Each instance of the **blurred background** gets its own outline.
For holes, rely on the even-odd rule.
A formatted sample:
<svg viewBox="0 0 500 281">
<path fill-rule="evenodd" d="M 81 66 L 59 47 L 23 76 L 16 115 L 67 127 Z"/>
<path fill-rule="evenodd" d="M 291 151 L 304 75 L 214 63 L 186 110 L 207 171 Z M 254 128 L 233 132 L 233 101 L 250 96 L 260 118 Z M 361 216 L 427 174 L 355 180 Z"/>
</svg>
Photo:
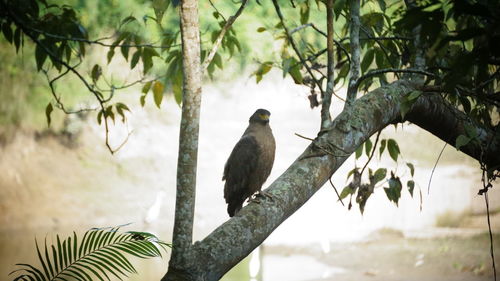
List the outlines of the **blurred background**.
<svg viewBox="0 0 500 281">
<path fill-rule="evenodd" d="M 118 122 L 110 128 L 111 145 L 117 146 L 132 132 L 124 147 L 112 156 L 104 146 L 104 127 L 97 125 L 95 112 L 67 116 L 56 110 L 53 114 L 51 127 L 46 127 L 45 106 L 51 99 L 45 78 L 36 69 L 32 49 L 25 47 L 20 55 L 2 39 L 0 45 L 0 148 L 0 278 L 7 281 L 16 263 L 36 262 L 35 239 L 53 241 L 56 234 L 67 235 L 75 231 L 82 233 L 90 228 L 129 224 L 124 230 L 150 231 L 165 241 L 171 241 L 175 199 L 175 182 L 180 109 L 171 94 L 166 93 L 160 109 L 155 106 L 152 95 L 148 96 L 144 108 L 139 103 L 140 87 L 123 90 L 115 97 L 131 108 L 125 124 Z M 480 164 L 448 145 L 437 163 L 444 143 L 416 126 L 405 124 L 397 127 L 391 126 L 382 131 L 381 138 L 395 138 L 399 143 L 402 159 L 398 165 L 385 154 L 372 160 L 369 167 L 396 169 L 403 182 L 411 178 L 404 162 L 414 163 L 416 188 L 412 196 L 405 190 L 397 206 L 388 200 L 381 186 L 368 201 L 363 216 L 355 203 L 351 211 L 341 204 L 330 183 L 323 187 L 307 203 L 285 222 L 251 255 L 225 276 L 224 280 L 492 280 L 492 272 L 484 196 L 476 195 L 481 186 Z M 315 138 L 319 127 L 320 111 L 309 107 L 309 89 L 296 85 L 291 78 L 283 78 L 279 71 L 271 71 L 258 85 L 251 74 L 255 67 L 255 60 L 266 60 L 263 49 L 274 48 L 272 35 L 258 34 L 262 40 L 252 40 L 259 26 L 274 23 L 266 20 L 266 11 L 249 8 L 235 26 L 241 29 L 243 56 L 235 56 L 215 78 L 205 82 L 203 86 L 195 226 L 195 240 L 201 239 L 228 219 L 223 194 L 222 173 L 225 161 L 247 125 L 249 116 L 259 107 L 271 111 L 271 125 L 277 142 L 276 161 L 267 185 L 284 172 L 310 142 L 294 134 Z M 82 10 L 81 19 L 96 34 L 106 34 L 109 22 L 145 8 L 145 2 L 128 0 L 123 3 L 93 0 L 72 2 Z M 66 104 L 75 107 L 93 105 L 93 100 L 77 81 L 70 78 L 57 84 Z M 130 276 L 130 280 L 159 280 L 167 270 L 168 257 L 155 260 L 134 260 L 140 274 Z M 489 193 L 492 224 L 496 249 L 500 250 L 500 198 L 497 183 Z M 124 60 L 117 57 L 107 68 L 105 74 L 119 80 L 133 80 L 141 70 L 130 71 Z M 362 156 L 359 160 L 349 159 L 331 178 L 339 193 L 347 183 L 347 173 L 356 165 L 363 166 L 368 157 Z M 106 52 L 96 48 L 90 52 L 90 61 L 105 61 Z M 335 99 L 331 111 L 334 117 L 342 110 L 343 102 Z M 232 11 L 230 6 L 217 1 L 222 11 Z M 336 91 L 342 97 L 344 89 Z M 437 161 L 431 182 L 431 173 Z"/>
</svg>

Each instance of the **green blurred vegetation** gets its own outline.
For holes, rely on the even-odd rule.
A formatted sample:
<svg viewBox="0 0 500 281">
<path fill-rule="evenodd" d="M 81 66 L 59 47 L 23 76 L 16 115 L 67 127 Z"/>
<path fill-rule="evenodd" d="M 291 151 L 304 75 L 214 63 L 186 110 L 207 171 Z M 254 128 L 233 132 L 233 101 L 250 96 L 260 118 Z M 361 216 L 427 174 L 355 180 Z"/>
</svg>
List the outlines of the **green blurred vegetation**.
<svg viewBox="0 0 500 281">
<path fill-rule="evenodd" d="M 0 70 L 1 76 L 0 97 L 3 101 L 0 106 L 0 136 L 8 139 L 20 128 L 31 130 L 42 130 L 47 128 L 47 121 L 45 115 L 45 108 L 52 99 L 47 79 L 43 72 L 37 72 L 33 43 L 25 35 L 24 45 L 17 54 L 14 47 L 2 37 L 0 41 L 0 58 L 5 64 Z M 154 21 L 155 12 L 152 6 L 154 1 L 140 0 L 68 0 L 63 3 L 59 1 L 47 1 L 60 5 L 64 4 L 74 8 L 81 23 L 85 27 L 89 40 L 115 36 L 118 28 L 125 17 L 133 16 L 138 20 L 125 26 L 123 30 L 129 30 L 143 37 L 145 41 L 158 45 L 165 36 L 177 35 L 175 43 L 170 51 L 180 48 L 178 9 L 170 5 L 163 16 L 161 29 Z M 218 51 L 222 59 L 222 70 L 216 70 L 210 78 L 214 80 L 233 79 L 242 75 L 247 75 L 256 67 L 254 62 L 273 59 L 273 45 L 275 40 L 271 33 L 256 32 L 258 28 L 264 26 L 274 26 L 277 22 L 270 3 L 264 3 L 260 6 L 252 2 L 233 26 L 234 33 L 238 39 L 241 49 L 228 50 L 225 46 Z M 129 82 L 131 70 L 124 66 L 125 61 L 122 56 L 115 55 L 111 63 L 107 64 L 106 55 L 111 48 L 94 45 L 88 48 L 79 72 L 88 77 L 93 66 L 97 63 L 103 67 L 103 75 L 115 83 Z M 200 1 L 200 26 L 203 50 L 209 50 L 212 46 L 213 37 L 219 33 L 222 17 L 228 19 L 239 7 L 239 3 L 218 0 L 212 2 L 221 15 L 216 16 L 214 8 L 209 1 Z M 80 81 L 69 75 L 56 82 L 56 93 L 62 97 L 62 101 L 67 108 L 76 109 L 83 104 L 87 105 L 95 104 L 91 94 L 85 88 Z M 166 72 L 169 64 L 159 63 L 159 57 L 155 57 L 153 66 L 148 76 L 158 77 Z M 63 115 L 58 109 L 53 112 L 51 127 L 56 128 L 62 123 Z M 136 86 L 130 90 L 140 94 L 141 86 Z M 49 76 L 55 77 L 58 72 L 52 71 Z M 48 12 L 42 9 L 41 14 Z"/>
</svg>

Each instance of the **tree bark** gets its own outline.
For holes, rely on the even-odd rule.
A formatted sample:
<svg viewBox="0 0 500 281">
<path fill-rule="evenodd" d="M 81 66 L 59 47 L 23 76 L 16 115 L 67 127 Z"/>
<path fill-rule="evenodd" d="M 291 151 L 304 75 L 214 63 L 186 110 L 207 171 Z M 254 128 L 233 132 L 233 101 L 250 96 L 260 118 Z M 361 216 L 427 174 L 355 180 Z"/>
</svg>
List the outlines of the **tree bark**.
<svg viewBox="0 0 500 281">
<path fill-rule="evenodd" d="M 183 87 L 182 114 L 180 128 L 177 174 L 177 181 L 175 215 L 174 223 L 171 259 L 169 263 L 169 270 L 162 280 L 178 280 L 179 276 L 189 275 L 189 269 L 194 261 L 190 258 L 191 252 L 194 215 L 198 145 L 201 93 L 200 39 L 199 34 L 198 11 L 198 0 L 182 0 L 180 8 L 180 23 L 182 42 L 183 62 Z M 189 277 L 181 277 L 184 279 Z"/>
<path fill-rule="evenodd" d="M 375 90 L 359 99 L 349 108 L 343 111 L 332 123 L 328 130 L 324 131 L 282 175 L 272 183 L 266 191 L 273 196 L 273 200 L 269 199 L 261 200 L 261 204 L 250 203 L 235 216 L 220 226 L 204 239 L 193 244 L 193 259 L 197 262 L 190 270 L 189 278 L 181 280 L 218 280 L 228 271 L 259 245 L 284 221 L 304 204 L 328 179 L 355 150 L 360 145 L 373 134 L 390 124 L 404 121 L 400 115 L 400 105 L 404 96 L 419 88 L 412 83 L 407 81 L 399 81 Z M 449 104 L 437 95 L 422 95 L 415 103 L 407 115 L 407 119 L 453 145 L 456 138 L 463 130 L 465 114 L 451 110 Z M 500 137 L 493 132 L 477 127 L 481 142 L 490 142 L 487 155 L 493 155 L 487 159 L 492 164 L 500 164 Z M 470 143 L 461 150 L 479 160 L 482 155 L 474 143 Z"/>
</svg>

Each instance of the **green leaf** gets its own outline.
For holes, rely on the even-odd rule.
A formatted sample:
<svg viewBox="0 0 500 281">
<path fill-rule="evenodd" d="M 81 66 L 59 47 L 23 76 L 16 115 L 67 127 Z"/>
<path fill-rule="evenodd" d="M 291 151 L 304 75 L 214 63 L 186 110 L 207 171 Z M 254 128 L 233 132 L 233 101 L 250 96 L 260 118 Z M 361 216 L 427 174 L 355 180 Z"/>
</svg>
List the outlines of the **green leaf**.
<svg viewBox="0 0 500 281">
<path fill-rule="evenodd" d="M 130 64 L 130 68 L 133 69 L 137 64 L 140 58 L 141 58 L 142 50 L 141 48 L 137 48 L 139 49 L 136 51 L 132 57 Z"/>
<path fill-rule="evenodd" d="M 142 93 L 145 94 L 147 94 L 149 91 L 152 85 L 153 81 L 149 81 L 145 83 L 142 89 Z"/>
<path fill-rule="evenodd" d="M 352 170 L 348 172 L 347 177 L 346 181 L 347 180 L 359 169 L 357 168 L 356 168 L 352 169 Z"/>
<path fill-rule="evenodd" d="M 47 57 L 47 53 L 46 52 L 41 45 L 43 43 L 40 43 L 36 45 L 35 52 L 35 56 L 37 68 L 37 71 L 40 71 L 42 68 L 45 61 Z"/>
<path fill-rule="evenodd" d="M 413 178 L 414 175 L 414 165 L 411 163 L 406 163 L 410 170 L 410 173 Z"/>
<path fill-rule="evenodd" d="M 13 33 L 11 27 L 11 23 L 9 22 L 4 22 L 2 26 L 2 31 L 6 40 L 10 43 L 12 43 L 13 37 Z"/>
<path fill-rule="evenodd" d="M 152 57 L 156 56 L 160 56 L 159 55 L 153 48 L 149 47 L 145 47 L 143 50 L 142 55 L 143 69 L 143 73 L 145 74 L 152 68 L 153 64 Z"/>
<path fill-rule="evenodd" d="M 92 79 L 94 83 L 99 79 L 102 73 L 102 67 L 97 64 L 96 63 L 92 69 L 91 74 Z"/>
<path fill-rule="evenodd" d="M 412 91 L 409 95 L 408 93 L 407 99 L 410 100 L 414 100 L 418 98 L 422 93 L 419 91 Z"/>
<path fill-rule="evenodd" d="M 175 80 L 173 81 L 172 88 L 176 102 L 179 106 L 182 104 L 182 73 L 181 75 L 177 75 Z"/>
<path fill-rule="evenodd" d="M 467 123 L 464 124 L 464 129 L 467 136 L 472 139 L 477 137 L 478 135 L 478 133 L 475 127 Z"/>
<path fill-rule="evenodd" d="M 127 38 L 123 43 L 123 44 L 124 45 L 120 46 L 120 50 L 122 54 L 126 61 L 128 61 L 129 53 L 130 48 L 129 45 L 131 42 L 130 38 Z"/>
<path fill-rule="evenodd" d="M 389 188 L 384 188 L 384 190 L 389 200 L 393 202 L 397 205 L 401 195 L 402 185 L 399 178 L 397 177 L 391 176 L 391 177 L 388 182 L 389 182 Z"/>
<path fill-rule="evenodd" d="M 22 39 L 21 41 L 22 37 L 21 28 L 17 28 L 14 34 L 13 38 L 14 44 L 16 48 L 16 53 L 17 53 L 21 45 Z M 68 60 L 69 62 L 69 59 Z"/>
<path fill-rule="evenodd" d="M 138 21 L 137 20 L 134 16 L 129 16 L 125 18 L 121 21 L 120 25 L 122 25 L 122 26 L 134 21 Z"/>
<path fill-rule="evenodd" d="M 45 110 L 45 114 L 47 119 L 48 127 L 50 127 L 51 121 L 51 113 L 53 112 L 53 108 L 52 103 L 48 103 Z"/>
<path fill-rule="evenodd" d="M 375 55 L 374 49 L 369 49 L 365 54 L 362 60 L 360 65 L 361 69 L 362 72 L 365 73 L 372 63 L 374 59 L 374 53 Z"/>
<path fill-rule="evenodd" d="M 363 152 L 363 144 L 362 144 L 356 149 L 355 154 L 355 158 L 358 159 L 360 158 Z"/>
<path fill-rule="evenodd" d="M 470 138 L 463 135 L 459 135 L 456 140 L 456 142 L 455 146 L 458 151 L 462 146 L 463 146 L 467 145 L 471 140 Z"/>
<path fill-rule="evenodd" d="M 115 53 L 114 48 L 110 48 L 107 54 L 107 63 L 109 64 L 111 61 Z"/>
<path fill-rule="evenodd" d="M 262 32 L 266 31 L 266 28 L 264 27 L 259 27 L 257 30 L 257 32 L 261 33 Z"/>
<path fill-rule="evenodd" d="M 153 85 L 153 89 L 152 89 L 154 96 L 154 101 L 159 109 L 163 98 L 164 84 L 157 80 Z"/>
<path fill-rule="evenodd" d="M 170 1 L 168 0 L 153 0 L 153 4 L 152 4 L 156 17 L 157 24 L 158 22 L 159 24 L 162 20 L 164 14 L 169 5 Z M 175 2 L 174 5 L 175 7 Z"/>
<path fill-rule="evenodd" d="M 118 114 L 122 117 L 122 122 L 125 122 L 126 118 L 124 111 L 129 111 L 130 113 L 130 110 L 125 104 L 118 102 L 115 106 Z"/>
<path fill-rule="evenodd" d="M 214 64 L 215 62 L 215 64 L 219 69 L 223 69 L 222 60 L 221 56 L 217 53 L 214 55 L 213 62 Z"/>
<path fill-rule="evenodd" d="M 269 72 L 272 68 L 272 62 L 268 61 L 267 62 L 261 63 L 259 67 L 254 73 L 255 76 L 256 74 L 256 83 L 259 83 L 264 75 Z"/>
<path fill-rule="evenodd" d="M 385 149 L 387 141 L 385 140 L 387 139 L 382 139 L 380 144 L 379 151 L 379 157 L 381 156 Z"/>
<path fill-rule="evenodd" d="M 310 10 L 309 7 L 308 2 L 305 2 L 300 4 L 300 21 L 302 25 L 308 23 L 309 19 Z"/>
<path fill-rule="evenodd" d="M 370 154 L 370 153 L 372 149 L 373 145 L 370 139 L 367 139 L 365 142 L 365 153 L 369 158 Z"/>
<path fill-rule="evenodd" d="M 349 194 L 353 194 L 354 190 L 349 187 L 351 186 L 346 186 L 342 191 L 339 197 L 341 198 L 339 199 L 343 199 L 346 198 Z"/>
<path fill-rule="evenodd" d="M 387 169 L 383 168 L 380 168 L 376 170 L 373 177 L 373 184 L 376 184 L 384 179 L 385 179 L 387 173 Z"/>
<path fill-rule="evenodd" d="M 103 110 L 100 110 L 97 115 L 97 121 L 100 126 L 102 122 Z"/>
<path fill-rule="evenodd" d="M 397 162 L 398 156 L 400 154 L 400 150 L 398 145 L 396 141 L 393 139 L 389 139 L 387 143 L 387 148 L 392 159 Z"/>
<path fill-rule="evenodd" d="M 412 180 L 408 180 L 407 183 L 407 187 L 409 192 L 412 197 L 413 197 L 413 191 L 415 186 L 415 182 Z"/>
<path fill-rule="evenodd" d="M 290 68 L 289 73 L 293 79 L 296 84 L 303 84 L 303 77 L 300 71 L 300 64 L 296 64 Z"/>
<path fill-rule="evenodd" d="M 341 12 L 346 6 L 346 0 L 336 0 L 334 4 L 334 10 L 335 18 L 338 19 L 341 14 Z"/>
</svg>

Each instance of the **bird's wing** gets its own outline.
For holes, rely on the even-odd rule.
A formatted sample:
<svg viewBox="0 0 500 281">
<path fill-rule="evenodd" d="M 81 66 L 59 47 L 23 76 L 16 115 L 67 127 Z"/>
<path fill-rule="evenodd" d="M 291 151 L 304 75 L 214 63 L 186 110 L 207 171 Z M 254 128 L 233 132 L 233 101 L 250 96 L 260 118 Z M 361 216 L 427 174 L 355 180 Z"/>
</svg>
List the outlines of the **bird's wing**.
<svg viewBox="0 0 500 281">
<path fill-rule="evenodd" d="M 237 197 L 241 197 L 246 192 L 247 182 L 250 175 L 256 168 L 260 152 L 260 148 L 255 138 L 250 135 L 244 135 L 238 142 L 233 149 L 226 163 L 224 170 L 223 178 L 226 182 L 224 190 L 224 197 L 228 203 Z"/>
</svg>

